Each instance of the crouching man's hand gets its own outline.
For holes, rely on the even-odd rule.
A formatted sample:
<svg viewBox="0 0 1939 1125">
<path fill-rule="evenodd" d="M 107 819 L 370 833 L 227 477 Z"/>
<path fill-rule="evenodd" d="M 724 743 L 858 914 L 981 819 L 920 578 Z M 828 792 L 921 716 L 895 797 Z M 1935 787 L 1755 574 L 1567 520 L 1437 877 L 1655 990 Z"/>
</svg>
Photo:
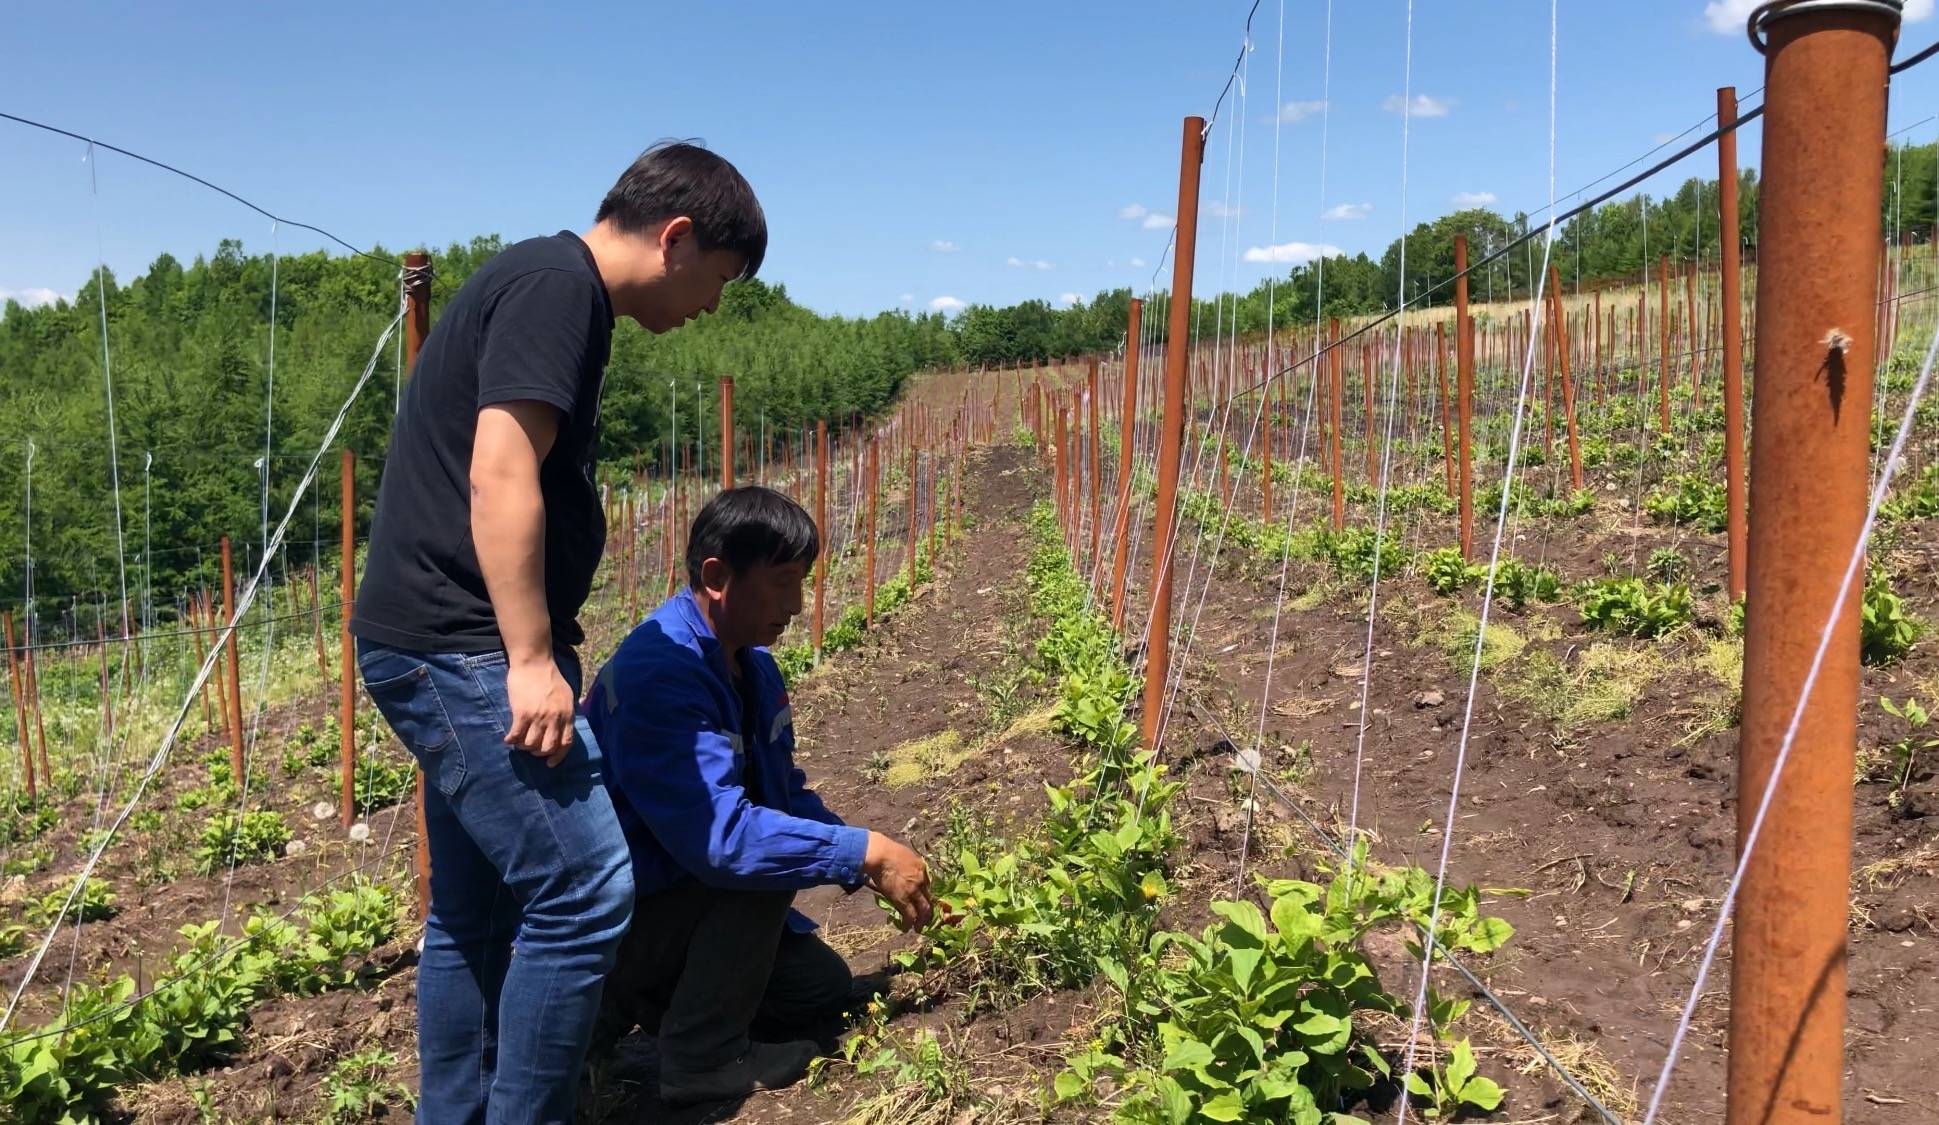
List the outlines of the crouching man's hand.
<svg viewBox="0 0 1939 1125">
<path fill-rule="evenodd" d="M 862 868 L 868 884 L 898 911 L 903 929 L 921 929 L 929 924 L 934 912 L 926 863 L 919 855 L 905 845 L 880 833 L 870 831 Z"/>
</svg>

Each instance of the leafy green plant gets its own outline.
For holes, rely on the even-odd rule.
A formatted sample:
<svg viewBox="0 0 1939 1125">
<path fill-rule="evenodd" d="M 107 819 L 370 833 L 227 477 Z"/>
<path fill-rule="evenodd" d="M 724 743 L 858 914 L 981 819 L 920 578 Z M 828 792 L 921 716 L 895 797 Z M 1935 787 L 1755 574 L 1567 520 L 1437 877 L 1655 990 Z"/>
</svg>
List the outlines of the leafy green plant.
<svg viewBox="0 0 1939 1125">
<path fill-rule="evenodd" d="M 1584 621 L 1590 628 L 1613 633 L 1642 637 L 1659 636 L 1691 621 L 1694 615 L 1694 604 L 1689 588 L 1681 583 L 1649 583 L 1639 577 L 1599 578 L 1583 585 L 1578 592 L 1578 602 Z"/>
<path fill-rule="evenodd" d="M 1669 478 L 1645 499 L 1644 506 L 1653 519 L 1664 522 L 1695 525 L 1707 532 L 1723 532 L 1727 525 L 1726 491 L 1723 484 L 1702 473 L 1683 473 Z"/>
<path fill-rule="evenodd" d="M 1485 1113 L 1498 1109 L 1504 1093 L 1497 1083 L 1476 1073 L 1476 1064 L 1469 1040 L 1464 1038 L 1454 1042 L 1446 1068 L 1431 1068 L 1424 1074 L 1418 1071 L 1407 1075 L 1405 1085 L 1408 1092 L 1426 1102 L 1422 1116 L 1431 1119 L 1442 1118 L 1470 1107 Z"/>
<path fill-rule="evenodd" d="M 415 1105 L 415 1099 L 402 1084 L 387 1079 L 386 1075 L 396 1064 L 395 1054 L 379 1048 L 371 1048 L 340 1059 L 320 1084 L 330 1123 L 345 1123 L 370 1121 L 378 1111 L 390 1107 Z"/>
<path fill-rule="evenodd" d="M 1860 621 L 1861 656 L 1864 663 L 1877 665 L 1890 663 L 1904 656 L 1924 632 L 1924 623 L 1907 611 L 1903 599 L 1892 590 L 1889 573 L 1882 567 L 1874 566 L 1870 572 L 1862 595 Z"/>
<path fill-rule="evenodd" d="M 36 902 L 29 911 L 29 916 L 45 925 L 51 925 L 61 917 L 63 906 L 67 907 L 67 917 L 83 923 L 105 920 L 116 915 L 115 896 L 110 886 L 102 879 L 90 878 L 82 887 L 81 893 L 70 906 L 66 903 L 72 888 L 65 885 L 54 888 Z"/>
<path fill-rule="evenodd" d="M 1663 547 L 1653 550 L 1649 557 L 1646 570 L 1649 576 L 1659 582 L 1665 583 L 1687 581 L 1691 575 L 1691 565 L 1686 556 L 1674 547 Z"/>
<path fill-rule="evenodd" d="M 272 860 L 281 856 L 292 835 L 281 814 L 273 810 L 256 810 L 240 814 L 220 813 L 205 822 L 195 859 L 198 873 L 209 874 L 218 868 Z"/>
<path fill-rule="evenodd" d="M 0 961 L 16 956 L 26 948 L 26 930 L 24 926 L 13 924 L 0 927 Z"/>
<path fill-rule="evenodd" d="M 1588 514 L 1594 510 L 1596 503 L 1596 494 L 1593 490 L 1581 489 L 1554 496 L 1539 503 L 1539 514 L 1556 518 L 1574 518 Z"/>
<path fill-rule="evenodd" d="M 47 800 L 29 801 L 23 794 L 10 795 L 5 817 L 0 818 L 0 844 L 11 845 L 29 842 L 39 837 L 59 822 L 59 805 Z"/>
<path fill-rule="evenodd" d="M 395 804 L 415 790 L 416 770 L 411 760 L 400 755 L 395 757 L 378 752 L 367 752 L 361 756 L 353 775 L 355 807 L 366 811 Z"/>
<path fill-rule="evenodd" d="M 1939 747 L 1939 738 L 1926 737 L 1925 728 L 1930 724 L 1930 716 L 1917 698 L 1908 696 L 1902 704 L 1895 704 L 1890 698 L 1881 696 L 1880 705 L 1883 710 L 1901 720 L 1905 728 L 1905 734 L 1894 742 L 1890 748 L 1893 792 L 1889 800 L 1896 809 L 1906 787 L 1913 778 L 1921 752 Z"/>
<path fill-rule="evenodd" d="M 1545 567 L 1531 567 L 1513 558 L 1499 561 L 1494 568 L 1494 590 L 1496 599 L 1512 612 L 1521 612 L 1530 601 L 1554 602 L 1560 599 L 1562 592 L 1560 577 L 1552 570 Z"/>
<path fill-rule="evenodd" d="M 1452 595 L 1480 578 L 1485 569 L 1467 563 L 1458 546 L 1447 546 L 1428 551 L 1420 559 L 1419 570 L 1434 593 L 1445 596 Z"/>
<path fill-rule="evenodd" d="M 1421 869 L 1371 870 L 1363 841 L 1351 866 L 1334 873 L 1328 885 L 1295 880 L 1264 881 L 1268 910 L 1245 900 L 1213 902 L 1218 920 L 1199 935 L 1160 932 L 1133 963 L 1105 963 L 1102 972 L 1119 996 L 1122 1015 L 1091 1048 L 1072 1057 L 1052 1086 L 1060 1101 L 1093 1101 L 1104 1077 L 1122 1089 L 1115 1116 L 1121 1121 L 1147 1123 L 1214 1121 L 1351 1121 L 1338 1110 L 1392 1071 L 1358 1016 L 1407 1016 L 1406 1003 L 1383 990 L 1362 941 L 1379 928 L 1398 928 L 1415 957 L 1434 896 L 1434 880 Z M 1446 888 L 1436 938 L 1444 948 L 1488 952 L 1504 944 L 1514 932 L 1505 921 L 1480 915 L 1476 891 Z M 1443 1034 L 1460 1012 L 1437 999 L 1441 1015 L 1432 1030 Z M 1476 1082 L 1470 1095 L 1476 1104 L 1487 1099 L 1488 1087 Z M 1433 1079 L 1449 1086 L 1446 1073 Z"/>
</svg>

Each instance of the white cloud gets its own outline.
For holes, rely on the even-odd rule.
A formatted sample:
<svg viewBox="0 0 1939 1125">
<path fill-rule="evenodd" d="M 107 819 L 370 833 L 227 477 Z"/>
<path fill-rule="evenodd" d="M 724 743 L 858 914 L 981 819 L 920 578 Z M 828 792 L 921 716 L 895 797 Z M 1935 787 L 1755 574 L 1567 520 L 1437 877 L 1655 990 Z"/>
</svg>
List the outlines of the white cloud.
<svg viewBox="0 0 1939 1125">
<path fill-rule="evenodd" d="M 899 294 L 898 301 L 899 304 L 911 304 L 914 300 L 913 294 L 907 293 Z"/>
<path fill-rule="evenodd" d="M 950 253 L 958 251 L 960 247 L 951 240 L 934 240 L 929 245 L 930 251 L 941 253 Z"/>
<path fill-rule="evenodd" d="M 0 308 L 10 301 L 17 302 L 23 306 L 29 308 L 53 304 L 60 300 L 65 299 L 65 295 L 44 287 L 31 287 L 17 290 L 0 289 Z"/>
<path fill-rule="evenodd" d="M 1170 228 L 1174 222 L 1173 217 L 1155 212 L 1146 215 L 1141 225 L 1144 230 L 1158 230 Z"/>
<path fill-rule="evenodd" d="M 1370 203 L 1342 203 L 1324 211 L 1321 218 L 1327 221 L 1350 221 L 1366 219 L 1371 213 L 1374 206 Z"/>
<path fill-rule="evenodd" d="M 946 314 L 959 311 L 966 307 L 965 302 L 953 296 L 943 295 L 932 299 L 927 306 L 933 311 L 941 312 Z"/>
<path fill-rule="evenodd" d="M 1243 257 L 1246 262 L 1260 263 L 1303 264 L 1322 257 L 1332 257 L 1344 252 L 1338 247 L 1326 244 L 1312 244 L 1297 241 L 1287 243 L 1246 249 Z"/>
<path fill-rule="evenodd" d="M 1667 144 L 1677 138 L 1678 134 L 1666 132 L 1659 132 L 1652 135 L 1652 143 L 1659 146 Z"/>
<path fill-rule="evenodd" d="M 1236 205 L 1230 205 L 1220 201 L 1211 201 L 1206 206 L 1207 213 L 1214 218 L 1238 218 L 1241 214 L 1241 208 Z"/>
<path fill-rule="evenodd" d="M 1763 0 L 1710 0 L 1704 6 L 1704 14 L 1711 30 L 1721 34 L 1744 35 L 1750 13 L 1762 4 Z M 1934 9 L 1934 0 L 1906 0 L 1903 10 L 1904 22 L 1917 22 L 1930 17 Z"/>
<path fill-rule="evenodd" d="M 1140 269 L 1147 264 L 1142 258 L 1134 257 L 1129 260 L 1128 264 L 1131 268 Z"/>
<path fill-rule="evenodd" d="M 1058 299 L 1058 303 L 1068 306 L 1075 305 L 1082 302 L 1082 297 L 1078 294 L 1074 292 L 1065 292 L 1060 295 Z"/>
<path fill-rule="evenodd" d="M 1425 94 L 1416 94 L 1410 100 L 1400 95 L 1391 95 L 1382 102 L 1382 108 L 1387 112 L 1422 118 L 1436 118 L 1448 116 L 1454 101 L 1448 98 L 1438 98 Z"/>
<path fill-rule="evenodd" d="M 1452 196 L 1450 202 L 1457 208 L 1473 208 L 1490 206 L 1497 202 L 1497 196 L 1491 192 L 1483 191 L 1479 192 L 1459 192 Z"/>
<path fill-rule="evenodd" d="M 1118 213 L 1119 218 L 1123 220 L 1135 220 L 1143 218 L 1148 214 L 1148 210 L 1141 204 L 1133 202 L 1121 208 Z"/>
<path fill-rule="evenodd" d="M 1294 124 L 1323 112 L 1327 107 L 1327 102 L 1323 100 L 1290 101 L 1281 106 L 1278 116 L 1278 122 L 1285 124 Z"/>
<path fill-rule="evenodd" d="M 1048 271 L 1055 268 L 1051 262 L 1039 259 L 1035 260 L 1024 260 L 1011 255 L 1006 261 L 1006 265 L 1013 268 L 1032 268 L 1042 271 Z"/>
</svg>

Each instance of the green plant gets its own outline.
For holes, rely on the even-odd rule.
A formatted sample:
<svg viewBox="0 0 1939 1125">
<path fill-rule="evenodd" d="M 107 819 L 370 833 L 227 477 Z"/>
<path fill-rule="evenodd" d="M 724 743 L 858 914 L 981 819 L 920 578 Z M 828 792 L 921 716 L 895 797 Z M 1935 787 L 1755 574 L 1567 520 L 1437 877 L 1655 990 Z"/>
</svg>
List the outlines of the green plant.
<svg viewBox="0 0 1939 1125">
<path fill-rule="evenodd" d="M 377 752 L 365 752 L 357 764 L 353 777 L 355 807 L 366 811 L 395 804 L 415 790 L 416 768 L 408 757 L 387 755 Z"/>
<path fill-rule="evenodd" d="M 0 927 L 0 961 L 15 956 L 26 949 L 26 931 L 24 926 L 13 924 Z"/>
<path fill-rule="evenodd" d="M 1575 518 L 1593 512 L 1596 502 L 1596 493 L 1588 489 L 1580 489 L 1552 497 L 1540 503 L 1539 510 L 1542 515 L 1558 518 Z"/>
<path fill-rule="evenodd" d="M 281 856 L 292 835 L 281 814 L 273 810 L 256 810 L 240 814 L 222 813 L 212 817 L 205 823 L 195 858 L 198 874 L 210 874 L 219 867 L 269 861 Z"/>
<path fill-rule="evenodd" d="M 1420 571 L 1433 591 L 1444 596 L 1451 595 L 1480 578 L 1484 569 L 1469 564 L 1456 545 L 1433 549 L 1422 556 L 1419 565 Z"/>
<path fill-rule="evenodd" d="M 380 1048 L 370 1048 L 339 1060 L 322 1082 L 321 1089 L 328 1112 L 328 1121 L 344 1123 L 369 1121 L 378 1110 L 394 1106 L 412 1106 L 416 1102 L 407 1088 L 397 1082 L 387 1080 L 386 1075 L 396 1063 L 395 1055 Z"/>
<path fill-rule="evenodd" d="M 1651 578 L 1664 583 L 1687 581 L 1691 575 L 1691 565 L 1686 556 L 1672 546 L 1654 549 L 1649 557 L 1646 570 Z"/>
<path fill-rule="evenodd" d="M 1890 698 L 1881 696 L 1880 705 L 1883 710 L 1901 720 L 1906 733 L 1890 746 L 1893 793 L 1890 800 L 1896 809 L 1906 787 L 1913 778 L 1921 751 L 1939 748 L 1939 738 L 1929 738 L 1923 733 L 1930 721 L 1930 716 L 1916 697 L 1907 697 L 1902 704 L 1895 704 Z"/>
<path fill-rule="evenodd" d="M 1924 632 L 1924 623 L 1906 610 L 1903 599 L 1892 590 L 1889 573 L 1882 567 L 1874 566 L 1870 571 L 1862 596 L 1860 620 L 1861 657 L 1864 663 L 1877 665 L 1890 663 L 1902 657 Z"/>
<path fill-rule="evenodd" d="M 1500 1106 L 1504 1092 L 1494 1081 L 1476 1074 L 1476 1065 L 1469 1039 L 1464 1038 L 1454 1042 L 1446 1068 L 1430 1068 L 1425 1075 L 1418 1071 L 1407 1075 L 1405 1085 L 1409 1093 L 1428 1102 L 1422 1115 L 1430 1119 L 1438 1119 L 1471 1107 L 1482 1112 L 1491 1112 Z"/>
<path fill-rule="evenodd" d="M 1494 595 L 1510 611 L 1521 612 L 1531 600 L 1550 602 L 1559 600 L 1562 593 L 1561 578 L 1552 570 L 1545 567 L 1531 567 L 1513 558 L 1496 563 L 1494 570 Z"/>
<path fill-rule="evenodd" d="M 1123 1089 L 1117 1119 L 1141 1123 L 1216 1121 L 1352 1121 L 1338 1111 L 1392 1070 L 1357 1017 L 1362 1013 L 1406 1018 L 1406 1004 L 1383 989 L 1362 942 L 1379 928 L 1398 928 L 1414 958 L 1434 899 L 1434 879 L 1420 869 L 1371 870 L 1362 841 L 1351 864 L 1334 873 L 1328 885 L 1294 880 L 1262 881 L 1270 904 L 1266 911 L 1249 901 L 1216 901 L 1210 908 L 1220 919 L 1198 935 L 1159 932 L 1134 962 L 1103 964 L 1103 974 L 1118 995 L 1121 1014 L 1101 1039 L 1072 1057 L 1052 1086 L 1060 1101 L 1094 1100 L 1102 1077 Z M 1503 920 L 1481 916 L 1477 891 L 1444 888 L 1436 939 L 1443 948 L 1487 952 L 1503 945 L 1514 932 Z M 1435 999 L 1432 1032 L 1443 1037 L 1466 1007 Z M 1471 1093 L 1476 1105 L 1487 1098 L 1487 1087 L 1477 1083 Z"/>
<path fill-rule="evenodd" d="M 1701 473 L 1683 473 L 1669 478 L 1645 499 L 1644 508 L 1655 520 L 1677 524 L 1693 524 L 1708 532 L 1723 532 L 1727 525 L 1726 491 L 1723 484 Z"/>
<path fill-rule="evenodd" d="M 1585 584 L 1578 590 L 1578 602 L 1585 624 L 1591 628 L 1613 633 L 1642 637 L 1658 636 L 1691 621 L 1694 615 L 1694 603 L 1688 587 L 1682 583 L 1650 583 L 1637 577 L 1599 578 Z"/>
<path fill-rule="evenodd" d="M 105 880 L 91 878 L 83 884 L 81 892 L 70 906 L 66 903 L 72 888 L 65 885 L 54 888 L 36 902 L 29 911 L 29 916 L 45 925 L 52 925 L 61 918 L 64 905 L 68 916 L 81 923 L 100 921 L 113 917 L 117 912 L 114 893 Z"/>
</svg>

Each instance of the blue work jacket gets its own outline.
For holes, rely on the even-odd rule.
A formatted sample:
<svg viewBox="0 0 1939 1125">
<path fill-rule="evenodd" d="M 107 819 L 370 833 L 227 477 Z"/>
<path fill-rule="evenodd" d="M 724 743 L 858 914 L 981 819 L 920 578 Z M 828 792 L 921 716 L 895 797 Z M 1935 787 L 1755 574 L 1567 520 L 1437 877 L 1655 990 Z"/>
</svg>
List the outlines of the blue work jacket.
<svg viewBox="0 0 1939 1125">
<path fill-rule="evenodd" d="M 586 719 L 603 752 L 604 777 L 633 858 L 636 890 L 642 897 L 691 881 L 732 889 L 803 889 L 829 883 L 852 888 L 861 885 L 868 832 L 844 824 L 806 784 L 805 774 L 793 764 L 794 739 L 786 685 L 777 664 L 765 648 L 742 650 L 742 672 L 755 692 L 751 715 L 735 685 L 721 647 L 690 590 L 681 590 L 634 629 L 599 673 L 584 703 Z"/>
</svg>

